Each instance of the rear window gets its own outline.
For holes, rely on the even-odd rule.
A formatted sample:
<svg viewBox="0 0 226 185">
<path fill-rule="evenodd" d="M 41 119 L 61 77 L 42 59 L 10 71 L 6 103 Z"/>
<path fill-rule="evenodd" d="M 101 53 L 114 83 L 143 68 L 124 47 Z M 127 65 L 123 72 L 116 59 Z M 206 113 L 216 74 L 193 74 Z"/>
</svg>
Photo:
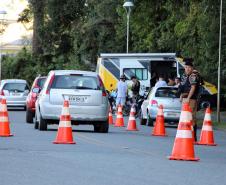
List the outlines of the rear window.
<svg viewBox="0 0 226 185">
<path fill-rule="evenodd" d="M 178 93 L 177 88 L 158 88 L 155 94 L 155 97 L 170 98 L 178 98 Z"/>
<path fill-rule="evenodd" d="M 76 75 L 61 75 L 59 76 L 55 76 L 54 82 L 53 83 L 51 87 L 51 88 L 56 89 L 84 89 L 99 90 L 100 88 L 98 84 L 97 78 L 95 77 L 88 76 Z"/>
<path fill-rule="evenodd" d="M 42 89 L 44 84 L 46 80 L 46 78 L 39 78 L 37 82 L 38 87 Z"/>
<path fill-rule="evenodd" d="M 25 90 L 29 90 L 29 88 L 26 83 L 6 83 L 3 89 L 4 90 L 13 91 L 24 92 Z"/>
</svg>

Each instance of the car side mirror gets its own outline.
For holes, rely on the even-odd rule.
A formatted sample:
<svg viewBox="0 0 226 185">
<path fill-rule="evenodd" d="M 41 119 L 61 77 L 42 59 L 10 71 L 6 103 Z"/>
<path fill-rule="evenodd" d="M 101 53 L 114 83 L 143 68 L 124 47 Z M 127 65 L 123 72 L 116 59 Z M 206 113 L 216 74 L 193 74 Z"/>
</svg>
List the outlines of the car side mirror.
<svg viewBox="0 0 226 185">
<path fill-rule="evenodd" d="M 38 88 L 33 88 L 32 91 L 34 93 L 40 93 L 40 90 L 42 89 Z"/>
</svg>

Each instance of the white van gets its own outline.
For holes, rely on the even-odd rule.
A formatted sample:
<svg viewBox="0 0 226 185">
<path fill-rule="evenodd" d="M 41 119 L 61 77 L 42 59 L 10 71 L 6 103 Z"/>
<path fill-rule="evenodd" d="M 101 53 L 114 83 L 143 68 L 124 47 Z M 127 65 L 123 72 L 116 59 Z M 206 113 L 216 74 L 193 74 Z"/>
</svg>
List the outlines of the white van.
<svg viewBox="0 0 226 185">
<path fill-rule="evenodd" d="M 136 76 L 141 83 L 141 91 L 148 90 L 155 85 L 155 74 L 163 74 L 166 80 L 167 79 L 172 76 L 175 77 L 181 77 L 184 72 L 184 67 L 183 58 L 179 58 L 175 53 L 130 53 L 126 54 L 120 53 L 101 53 L 98 59 L 97 66 L 96 70 L 99 75 L 104 83 L 106 89 L 109 91 L 116 89 L 117 82 L 119 81 L 120 75 L 124 74 L 127 78 L 127 82 L 130 83 L 131 76 Z M 205 101 L 209 99 L 209 95 L 217 95 L 217 90 L 215 86 L 207 82 L 203 86 L 203 92 Z M 215 101 L 213 99 L 212 105 Z"/>
</svg>

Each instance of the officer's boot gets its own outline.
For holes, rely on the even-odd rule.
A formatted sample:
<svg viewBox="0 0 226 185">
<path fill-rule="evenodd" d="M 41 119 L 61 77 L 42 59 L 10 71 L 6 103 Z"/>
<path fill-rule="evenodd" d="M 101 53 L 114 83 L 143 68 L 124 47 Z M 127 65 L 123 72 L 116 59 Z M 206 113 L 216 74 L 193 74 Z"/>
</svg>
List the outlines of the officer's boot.
<svg viewBox="0 0 226 185">
<path fill-rule="evenodd" d="M 196 123 L 193 127 L 194 131 L 194 137 L 196 143 L 197 141 L 197 126 Z"/>
</svg>

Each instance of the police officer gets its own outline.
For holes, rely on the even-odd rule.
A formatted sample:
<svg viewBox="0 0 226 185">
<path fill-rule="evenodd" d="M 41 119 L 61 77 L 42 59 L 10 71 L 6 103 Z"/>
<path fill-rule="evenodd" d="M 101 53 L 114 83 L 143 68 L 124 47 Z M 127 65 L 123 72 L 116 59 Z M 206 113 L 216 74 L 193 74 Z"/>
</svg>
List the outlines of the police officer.
<svg viewBox="0 0 226 185">
<path fill-rule="evenodd" d="M 193 124 L 195 141 L 197 141 L 197 134 L 196 136 L 197 128 L 196 116 L 197 108 L 197 102 L 199 91 L 199 85 L 200 85 L 198 76 L 193 67 L 193 59 L 191 58 L 186 58 L 185 60 L 184 58 L 185 66 L 185 72 L 183 76 L 182 75 L 181 83 L 179 87 L 180 93 L 181 93 L 180 98 L 183 104 L 184 103 L 189 103 L 190 106 L 192 110 L 192 115 L 193 121 L 192 119 Z"/>
</svg>

